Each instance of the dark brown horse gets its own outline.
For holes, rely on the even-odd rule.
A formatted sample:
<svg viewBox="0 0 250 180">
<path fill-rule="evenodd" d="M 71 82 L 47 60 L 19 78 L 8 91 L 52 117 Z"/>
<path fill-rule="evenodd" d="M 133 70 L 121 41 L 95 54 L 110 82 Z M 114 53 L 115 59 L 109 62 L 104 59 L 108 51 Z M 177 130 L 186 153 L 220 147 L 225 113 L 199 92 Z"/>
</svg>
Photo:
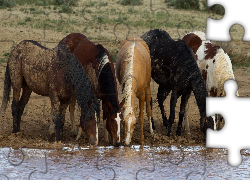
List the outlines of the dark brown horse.
<svg viewBox="0 0 250 180">
<path fill-rule="evenodd" d="M 20 123 L 22 114 L 26 104 L 28 103 L 32 91 L 40 95 L 50 97 L 52 109 L 52 122 L 50 127 L 50 131 L 56 129 L 56 140 L 60 141 L 62 137 L 62 132 L 65 116 L 66 109 L 72 99 L 76 99 L 81 111 L 80 123 L 82 128 L 90 139 L 90 143 L 94 145 L 98 145 L 98 136 L 96 114 L 99 121 L 100 113 L 100 104 L 93 92 L 93 89 L 90 80 L 79 62 L 70 52 L 67 47 L 61 45 L 53 49 L 48 49 L 36 42 L 25 40 L 18 44 L 12 51 L 9 57 L 6 69 L 5 76 L 3 98 L 1 112 L 5 112 L 11 89 L 11 84 L 13 89 L 12 116 L 13 114 L 13 133 L 16 133 L 20 131 Z M 22 95 L 19 101 L 19 99 L 21 90 L 22 88 Z"/>
<path fill-rule="evenodd" d="M 100 44 L 96 45 L 92 42 L 85 36 L 79 33 L 72 33 L 67 36 L 61 40 L 59 44 L 65 44 L 69 48 L 70 52 L 74 54 L 75 58 L 79 60 L 89 77 L 94 88 L 94 92 L 97 98 L 102 100 L 103 118 L 106 127 L 105 132 L 105 138 L 108 142 L 108 134 L 106 130 L 107 129 L 113 141 L 113 145 L 119 146 L 121 140 L 120 135 L 120 125 L 123 118 L 121 112 L 121 108 L 124 104 L 124 100 L 119 106 L 118 96 L 117 85 L 115 74 L 114 65 L 112 61 L 108 51 Z M 74 122 L 74 102 L 70 106 L 70 111 L 72 123 Z"/>
</svg>

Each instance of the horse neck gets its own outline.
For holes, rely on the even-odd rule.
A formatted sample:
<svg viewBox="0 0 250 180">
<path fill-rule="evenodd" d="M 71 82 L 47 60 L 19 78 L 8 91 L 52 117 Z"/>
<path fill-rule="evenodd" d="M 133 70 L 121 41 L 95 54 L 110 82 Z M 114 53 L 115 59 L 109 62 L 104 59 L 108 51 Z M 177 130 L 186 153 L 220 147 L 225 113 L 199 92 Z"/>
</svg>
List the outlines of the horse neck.
<svg viewBox="0 0 250 180">
<path fill-rule="evenodd" d="M 191 78 L 190 81 L 191 87 L 193 91 L 200 114 L 202 122 L 203 120 L 203 123 L 206 118 L 206 97 L 208 96 L 207 93 L 204 82 L 202 78 L 199 74 L 200 73 L 196 73 L 196 75 Z"/>
<path fill-rule="evenodd" d="M 125 53 L 125 58 L 123 62 L 127 62 L 126 69 L 125 67 L 125 72 L 123 77 L 122 84 L 124 86 L 123 93 L 125 100 L 124 106 L 126 107 L 124 110 L 124 114 L 123 116 L 125 120 L 126 116 L 130 114 L 133 114 L 133 109 L 135 105 L 135 93 L 133 93 L 134 88 L 133 85 L 136 84 L 132 82 L 135 81 L 133 77 L 133 63 L 134 55 L 135 41 L 133 44 L 128 47 Z"/>
<path fill-rule="evenodd" d="M 114 72 L 112 69 L 112 65 L 109 59 L 109 58 L 108 54 L 105 54 L 101 59 L 99 64 L 98 67 L 98 75 L 99 89 L 101 86 L 101 90 L 104 91 L 100 93 L 105 95 L 104 96 L 103 98 L 107 98 L 107 99 L 111 104 L 113 107 L 113 111 L 110 113 L 112 114 L 116 112 L 118 112 L 119 108 L 118 104 L 118 100 L 117 85 L 115 79 Z"/>
</svg>

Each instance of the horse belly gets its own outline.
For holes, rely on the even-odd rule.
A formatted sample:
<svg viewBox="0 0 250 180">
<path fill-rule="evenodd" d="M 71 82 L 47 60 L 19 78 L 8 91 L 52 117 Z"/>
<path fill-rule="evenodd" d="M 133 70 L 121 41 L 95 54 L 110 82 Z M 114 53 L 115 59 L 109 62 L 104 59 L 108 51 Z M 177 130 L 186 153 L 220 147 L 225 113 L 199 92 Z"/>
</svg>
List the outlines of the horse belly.
<svg viewBox="0 0 250 180">
<path fill-rule="evenodd" d="M 24 78 L 27 84 L 32 90 L 34 92 L 39 95 L 46 96 L 50 95 L 49 94 L 49 88 L 48 84 L 49 84 L 46 73 L 44 72 L 38 72 L 35 70 L 29 69 L 28 71 L 27 67 L 25 70 L 24 68 Z"/>
</svg>

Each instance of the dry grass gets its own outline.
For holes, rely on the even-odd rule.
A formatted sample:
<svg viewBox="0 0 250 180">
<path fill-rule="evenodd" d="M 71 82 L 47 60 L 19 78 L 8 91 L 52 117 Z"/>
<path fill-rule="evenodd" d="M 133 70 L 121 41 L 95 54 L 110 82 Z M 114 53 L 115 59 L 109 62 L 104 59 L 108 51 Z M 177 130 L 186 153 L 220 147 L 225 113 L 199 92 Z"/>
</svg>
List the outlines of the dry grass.
<svg viewBox="0 0 250 180">
<path fill-rule="evenodd" d="M 233 42 L 231 41 L 210 41 L 215 45 L 219 45 L 229 56 L 233 65 L 238 67 L 242 66 L 246 66 L 246 67 L 250 66 L 250 57 L 248 57 L 247 53 L 238 52 L 238 51 L 234 49 L 233 44 L 232 46 Z"/>
</svg>

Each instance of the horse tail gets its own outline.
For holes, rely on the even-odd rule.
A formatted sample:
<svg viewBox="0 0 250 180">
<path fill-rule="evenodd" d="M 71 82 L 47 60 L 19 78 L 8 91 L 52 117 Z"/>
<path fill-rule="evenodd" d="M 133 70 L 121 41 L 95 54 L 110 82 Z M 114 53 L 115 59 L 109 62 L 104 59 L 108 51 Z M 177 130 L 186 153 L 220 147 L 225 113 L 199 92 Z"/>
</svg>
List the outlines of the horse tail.
<svg viewBox="0 0 250 180">
<path fill-rule="evenodd" d="M 5 112 L 7 105 L 10 99 L 9 95 L 10 97 L 11 87 L 11 81 L 10 76 L 9 65 L 7 65 L 5 75 L 4 86 L 3 97 L 2 104 L 0 112 L 1 115 L 4 111 Z"/>
</svg>

